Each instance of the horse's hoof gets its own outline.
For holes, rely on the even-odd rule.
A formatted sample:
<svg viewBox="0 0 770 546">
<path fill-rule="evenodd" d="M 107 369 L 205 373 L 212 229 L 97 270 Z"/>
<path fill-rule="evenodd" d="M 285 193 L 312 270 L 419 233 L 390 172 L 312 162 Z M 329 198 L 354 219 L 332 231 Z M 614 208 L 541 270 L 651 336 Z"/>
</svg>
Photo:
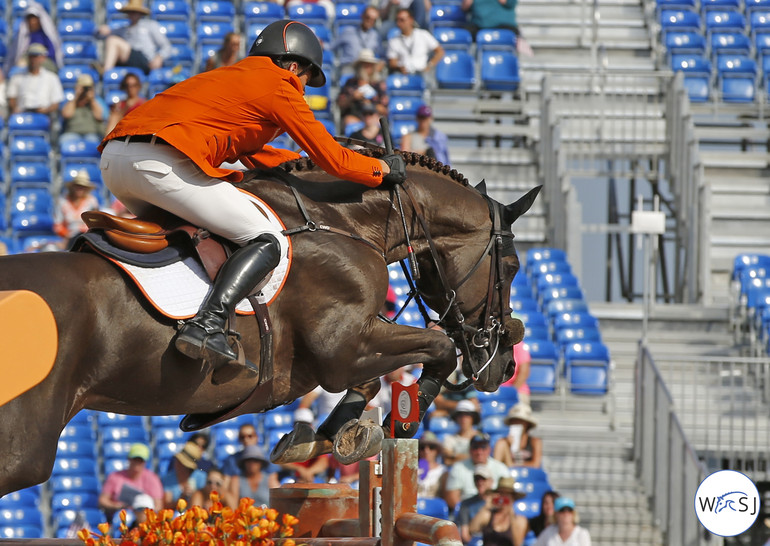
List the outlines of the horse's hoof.
<svg viewBox="0 0 770 546">
<path fill-rule="evenodd" d="M 335 438 L 332 454 L 342 464 L 351 464 L 372 456 L 381 451 L 384 438 L 384 432 L 381 426 L 370 420 L 359 421 L 358 419 L 353 419 L 342 426 Z"/>
<path fill-rule="evenodd" d="M 284 435 L 275 446 L 270 456 L 271 462 L 278 464 L 282 464 L 307 461 L 315 456 L 320 455 L 320 448 L 315 431 L 308 423 L 300 422 L 296 422 L 292 431 Z"/>
</svg>

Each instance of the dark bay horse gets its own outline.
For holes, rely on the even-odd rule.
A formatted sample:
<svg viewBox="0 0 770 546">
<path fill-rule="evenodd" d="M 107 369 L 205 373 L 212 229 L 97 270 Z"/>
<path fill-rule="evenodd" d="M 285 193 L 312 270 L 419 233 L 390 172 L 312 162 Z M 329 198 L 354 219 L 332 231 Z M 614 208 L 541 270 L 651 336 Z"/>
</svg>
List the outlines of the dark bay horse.
<svg viewBox="0 0 770 546">
<path fill-rule="evenodd" d="M 364 405 L 377 392 L 379 377 L 402 366 L 423 362 L 420 402 L 421 417 L 456 364 L 455 342 L 464 347 L 466 375 L 476 373 L 474 384 L 478 390 L 493 391 L 513 374 L 512 345 L 523 337 L 521 323 L 510 318 L 508 304 L 510 285 L 519 265 L 510 234 L 511 223 L 529 208 L 537 192 L 533 192 L 505 208 L 474 188 L 457 172 L 416 154 L 406 154 L 409 177 L 402 190 L 405 225 L 400 217 L 393 189 L 373 189 L 333 179 L 307 160 L 294 161 L 271 172 L 257 173 L 239 186 L 264 198 L 290 228 L 307 223 L 287 182 L 300 192 L 308 218 L 357 236 L 310 230 L 292 236 L 294 261 L 280 295 L 269 307 L 274 329 L 275 377 L 269 397 L 249 398 L 257 380 L 240 377 L 215 386 L 200 364 L 176 352 L 172 342 L 178 324 L 154 310 L 123 272 L 101 257 L 86 253 L 46 253 L 0 257 L 0 291 L 29 290 L 41 296 L 52 310 L 58 331 L 58 348 L 53 371 L 38 385 L 0 407 L 0 495 L 47 480 L 50 475 L 61 429 L 82 408 L 138 415 L 200 414 L 217 415 L 248 399 L 238 412 L 261 412 L 297 399 L 319 385 L 332 392 L 349 392 L 318 432 L 297 430 L 273 458 L 295 461 L 312 453 L 329 452 L 341 426 L 356 422 Z M 422 274 L 416 283 L 428 305 L 440 314 L 454 340 L 441 332 L 387 323 L 377 318 L 388 293 L 387 264 L 407 257 L 405 224 Z M 236 327 L 252 360 L 258 361 L 259 338 L 254 317 L 239 317 Z M 0 348 L 2 370 L 26 365 L 23 360 L 8 362 Z M 349 461 L 371 451 L 371 444 L 346 453 Z M 488 365 L 482 372 L 470 366 L 475 362 Z M 495 245 L 508 248 L 508 252 L 491 252 Z M 397 431 L 402 436 L 412 436 L 414 429 Z M 493 235 L 493 219 L 497 216 L 498 236 Z M 431 235 L 427 238 L 420 216 Z"/>
</svg>

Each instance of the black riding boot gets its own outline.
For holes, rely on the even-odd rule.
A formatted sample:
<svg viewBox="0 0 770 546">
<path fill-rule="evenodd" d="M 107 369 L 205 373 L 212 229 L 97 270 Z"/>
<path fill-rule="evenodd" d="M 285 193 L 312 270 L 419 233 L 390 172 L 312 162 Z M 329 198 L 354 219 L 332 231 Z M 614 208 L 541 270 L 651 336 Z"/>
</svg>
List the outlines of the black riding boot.
<svg viewBox="0 0 770 546">
<path fill-rule="evenodd" d="M 202 304 L 196 316 L 188 320 L 180 329 L 175 340 L 175 346 L 182 353 L 191 358 L 208 361 L 214 369 L 238 358 L 227 340 L 226 327 L 228 319 L 233 314 L 238 303 L 250 294 L 260 281 L 276 267 L 280 260 L 280 245 L 276 238 L 269 234 L 262 234 L 243 247 L 234 252 L 221 268 L 215 280 L 211 291 Z"/>
</svg>

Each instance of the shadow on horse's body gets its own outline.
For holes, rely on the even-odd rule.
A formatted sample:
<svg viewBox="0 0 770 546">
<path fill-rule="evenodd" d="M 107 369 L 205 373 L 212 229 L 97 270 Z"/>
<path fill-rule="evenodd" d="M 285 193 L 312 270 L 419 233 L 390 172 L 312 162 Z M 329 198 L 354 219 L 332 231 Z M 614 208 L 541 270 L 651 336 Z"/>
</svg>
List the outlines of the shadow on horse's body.
<svg viewBox="0 0 770 546">
<path fill-rule="evenodd" d="M 30 290 L 40 295 L 52 309 L 58 330 L 58 352 L 52 373 L 41 383 L 0 408 L 0 495 L 44 481 L 50 476 L 61 429 L 82 408 L 142 415 L 218 413 L 246 399 L 256 382 L 236 379 L 215 387 L 199 363 L 178 353 L 172 343 L 177 324 L 152 308 L 125 274 L 103 258 L 84 253 L 43 253 L 0 257 L 0 290 Z M 378 389 L 380 376 L 406 364 L 424 363 L 423 381 L 430 377 L 440 385 L 456 366 L 455 343 L 441 332 L 386 323 L 376 318 L 387 296 L 388 276 L 385 264 L 407 257 L 403 227 L 390 190 L 370 190 L 351 183 L 335 181 L 303 159 L 290 165 L 292 182 L 301 192 L 310 218 L 358 235 L 380 248 L 386 259 L 369 245 L 337 233 L 306 232 L 291 236 L 294 260 L 282 291 L 269 308 L 274 328 L 275 374 L 271 402 L 251 399 L 241 412 L 259 412 L 293 401 L 319 385 L 334 393 L 360 385 L 358 398 L 371 399 Z M 452 287 L 479 262 L 479 267 L 457 291 L 457 298 L 469 324 L 479 324 L 490 275 L 491 259 L 480 260 L 490 239 L 490 213 L 485 197 L 454 172 L 413 164 L 425 158 L 410 156 L 407 183 L 426 221 Z M 430 306 L 441 312 L 446 308 L 444 293 L 410 200 L 404 199 L 406 219 L 423 276 L 418 283 Z M 242 183 L 242 188 L 264 197 L 289 229 L 305 223 L 294 196 L 282 180 L 261 178 Z M 474 385 L 481 390 L 493 391 L 513 373 L 509 338 Z M 236 326 L 248 355 L 259 355 L 259 337 L 254 317 L 238 317 Z M 506 309 L 510 283 L 519 265 L 515 253 L 503 259 L 505 286 L 501 293 Z M 321 438 L 312 452 L 331 452 L 331 439 Z M 435 394 L 420 402 L 422 415 Z M 2 362 L 4 367 L 24 366 L 24 362 Z M 356 402 L 354 414 L 364 406 Z"/>
</svg>

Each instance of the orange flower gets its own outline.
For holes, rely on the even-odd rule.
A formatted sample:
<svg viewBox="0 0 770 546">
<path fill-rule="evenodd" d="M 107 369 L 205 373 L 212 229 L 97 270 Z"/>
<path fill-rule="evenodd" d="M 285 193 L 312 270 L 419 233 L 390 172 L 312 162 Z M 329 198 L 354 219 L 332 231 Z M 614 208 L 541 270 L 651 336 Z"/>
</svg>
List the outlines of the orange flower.
<svg viewBox="0 0 770 546">
<path fill-rule="evenodd" d="M 106 523 L 99 523 L 97 527 L 102 536 L 105 536 L 109 534 L 109 530 L 110 526 L 109 524 L 105 522 Z"/>
<path fill-rule="evenodd" d="M 272 508 L 268 508 L 265 514 L 265 516 L 268 520 L 273 521 L 277 520 L 278 514 L 277 510 Z"/>
<path fill-rule="evenodd" d="M 290 514 L 287 513 L 282 515 L 282 521 L 285 526 L 292 526 L 296 525 L 299 521 L 296 517 Z"/>
<path fill-rule="evenodd" d="M 290 539 L 283 542 L 284 546 L 295 546 L 295 541 Z"/>
<path fill-rule="evenodd" d="M 180 498 L 177 503 L 177 512 L 181 513 L 185 512 L 185 511 L 187 507 L 187 503 L 185 499 L 181 498 Z"/>
</svg>

